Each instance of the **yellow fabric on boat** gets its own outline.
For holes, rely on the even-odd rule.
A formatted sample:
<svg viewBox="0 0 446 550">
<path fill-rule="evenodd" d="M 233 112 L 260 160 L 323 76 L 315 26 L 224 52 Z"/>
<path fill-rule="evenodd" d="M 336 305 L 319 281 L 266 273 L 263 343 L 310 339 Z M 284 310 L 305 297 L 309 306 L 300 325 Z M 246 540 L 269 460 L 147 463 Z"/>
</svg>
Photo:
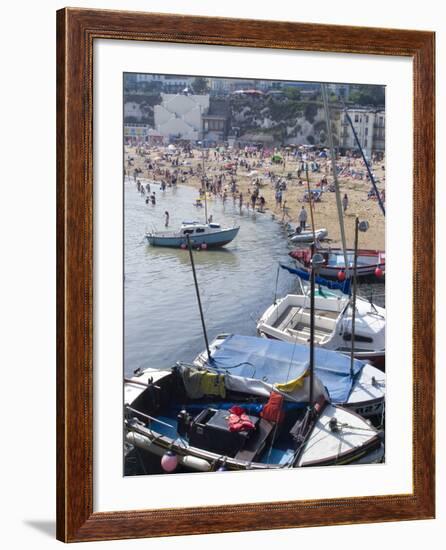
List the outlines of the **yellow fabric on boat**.
<svg viewBox="0 0 446 550">
<path fill-rule="evenodd" d="M 201 398 L 207 395 L 213 395 L 225 398 L 226 396 L 225 379 L 224 375 L 217 374 L 206 371 L 191 368 L 187 368 L 182 370 L 182 375 L 187 395 L 193 399 Z"/>
<path fill-rule="evenodd" d="M 221 375 L 209 372 L 204 372 L 201 379 L 200 388 L 205 395 L 215 395 L 224 398 L 226 397 L 226 390 L 224 380 L 224 375 Z"/>
<path fill-rule="evenodd" d="M 291 392 L 292 392 L 303 387 L 304 383 L 304 379 L 308 376 L 309 376 L 309 371 L 307 370 L 304 374 L 297 378 L 288 382 L 281 384 L 276 384 L 275 387 L 279 390 L 286 393 Z"/>
</svg>

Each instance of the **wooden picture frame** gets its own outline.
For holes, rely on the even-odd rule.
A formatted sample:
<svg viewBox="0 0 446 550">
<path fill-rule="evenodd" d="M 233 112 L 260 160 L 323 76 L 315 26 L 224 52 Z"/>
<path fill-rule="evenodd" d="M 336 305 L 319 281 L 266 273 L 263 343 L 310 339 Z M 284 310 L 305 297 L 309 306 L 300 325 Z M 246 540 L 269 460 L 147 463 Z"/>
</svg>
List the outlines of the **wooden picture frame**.
<svg viewBox="0 0 446 550">
<path fill-rule="evenodd" d="M 223 532 L 433 518 L 435 509 L 434 400 L 434 94 L 434 52 L 435 36 L 432 32 L 231 19 L 66 8 L 57 12 L 57 538 L 67 542 Z M 413 492 L 408 494 L 235 505 L 161 510 L 124 510 L 120 512 L 93 512 L 93 139 L 93 42 L 102 38 L 117 40 L 131 40 L 364 54 L 406 56 L 413 60 L 414 181 L 413 238 Z"/>
</svg>

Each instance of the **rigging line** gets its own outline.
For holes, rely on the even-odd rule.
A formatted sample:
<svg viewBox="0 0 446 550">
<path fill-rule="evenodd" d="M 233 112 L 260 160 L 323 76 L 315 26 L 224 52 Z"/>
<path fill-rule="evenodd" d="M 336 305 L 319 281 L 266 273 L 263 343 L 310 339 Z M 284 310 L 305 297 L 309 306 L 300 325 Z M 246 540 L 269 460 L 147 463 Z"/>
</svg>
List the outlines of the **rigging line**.
<svg viewBox="0 0 446 550">
<path fill-rule="evenodd" d="M 274 305 L 276 305 L 277 298 L 277 294 L 278 282 L 280 270 L 280 265 L 278 262 L 276 277 L 275 283 L 274 300 Z"/>
<path fill-rule="evenodd" d="M 295 350 L 297 345 L 297 338 L 298 336 L 297 333 L 294 339 L 293 348 L 291 357 L 288 369 L 286 383 L 288 383 L 292 364 L 294 359 Z"/>
<path fill-rule="evenodd" d="M 306 162 L 305 167 L 306 173 L 306 177 L 308 196 L 312 226 L 313 240 L 316 245 L 315 223 L 314 220 L 313 206 L 312 193 L 310 188 L 310 184 L 308 168 L 308 162 Z"/>
<path fill-rule="evenodd" d="M 340 193 L 339 184 L 337 176 L 336 161 L 336 157 L 334 148 L 331 124 L 330 118 L 330 114 L 326 84 L 321 83 L 322 94 L 323 98 L 329 143 L 331 159 L 331 164 L 336 194 L 336 200 L 341 236 L 346 275 L 348 272 L 347 249 L 345 231 Z"/>
<path fill-rule="evenodd" d="M 344 102 L 343 101 L 344 113 L 351 127 L 355 140 L 360 151 L 371 182 L 375 192 L 379 205 L 384 216 L 385 216 L 385 208 L 380 195 L 374 178 L 368 163 L 366 159 L 358 137 L 352 121 Z"/>
</svg>

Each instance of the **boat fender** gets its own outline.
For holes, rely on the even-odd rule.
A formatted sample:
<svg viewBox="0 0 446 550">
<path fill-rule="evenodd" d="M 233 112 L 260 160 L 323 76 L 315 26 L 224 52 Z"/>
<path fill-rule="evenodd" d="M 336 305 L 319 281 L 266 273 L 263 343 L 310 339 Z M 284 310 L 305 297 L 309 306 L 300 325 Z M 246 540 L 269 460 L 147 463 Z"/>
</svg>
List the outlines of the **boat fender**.
<svg viewBox="0 0 446 550">
<path fill-rule="evenodd" d="M 143 450 L 147 451 L 160 457 L 164 455 L 165 450 L 157 445 L 151 440 L 147 437 L 141 434 L 134 432 L 128 432 L 125 439 L 129 443 Z"/>
<path fill-rule="evenodd" d="M 193 456 L 187 455 L 180 458 L 180 461 L 183 466 L 187 468 L 193 469 L 197 471 L 203 472 L 207 472 L 211 470 L 211 465 L 209 461 Z"/>
<path fill-rule="evenodd" d="M 171 473 L 175 471 L 178 465 L 178 457 L 172 450 L 168 450 L 161 458 L 161 466 L 164 472 L 169 473 Z"/>
<path fill-rule="evenodd" d="M 378 266 L 377 266 L 375 270 L 375 275 L 378 279 L 379 278 L 383 277 L 384 273 L 382 269 Z"/>
</svg>

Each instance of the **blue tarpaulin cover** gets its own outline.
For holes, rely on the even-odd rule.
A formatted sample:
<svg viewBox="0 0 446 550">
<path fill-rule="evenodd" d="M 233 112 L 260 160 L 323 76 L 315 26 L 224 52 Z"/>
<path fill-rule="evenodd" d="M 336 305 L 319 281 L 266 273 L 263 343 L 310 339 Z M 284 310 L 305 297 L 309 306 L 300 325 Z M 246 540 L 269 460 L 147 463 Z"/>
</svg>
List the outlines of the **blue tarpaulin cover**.
<svg viewBox="0 0 446 550">
<path fill-rule="evenodd" d="M 328 280 L 319 276 L 315 276 L 315 281 L 317 284 L 325 286 L 330 289 L 337 290 L 341 290 L 345 294 L 350 294 L 350 285 L 351 281 L 349 278 L 342 282 L 336 282 Z M 281 268 L 286 270 L 290 273 L 296 275 L 302 279 L 309 281 L 310 277 L 309 273 L 301 269 L 294 268 L 287 266 L 283 264 L 279 264 Z"/>
<path fill-rule="evenodd" d="M 250 336 L 229 335 L 212 354 L 213 362 L 208 364 L 210 368 L 236 376 L 253 379 L 263 380 L 271 384 L 282 384 L 293 380 L 303 375 L 309 367 L 309 346 Z M 315 347 L 315 374 L 326 388 L 330 396 L 331 402 L 340 404 L 347 402 L 354 382 L 364 366 L 363 362 L 355 360 L 353 367 L 353 377 L 350 373 L 350 358 L 339 353 Z"/>
</svg>

